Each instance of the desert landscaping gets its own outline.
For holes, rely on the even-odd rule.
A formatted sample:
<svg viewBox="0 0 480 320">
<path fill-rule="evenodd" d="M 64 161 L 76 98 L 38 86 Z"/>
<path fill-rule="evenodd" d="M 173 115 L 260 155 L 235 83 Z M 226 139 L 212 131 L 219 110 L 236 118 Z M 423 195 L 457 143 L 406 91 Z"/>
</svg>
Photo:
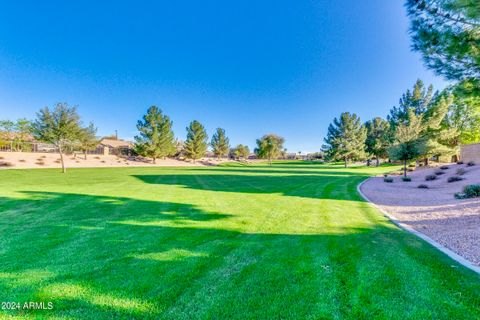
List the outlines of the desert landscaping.
<svg viewBox="0 0 480 320">
<path fill-rule="evenodd" d="M 420 168 L 410 173 L 411 181 L 404 182 L 401 175 L 392 176 L 394 181 L 390 183 L 385 182 L 383 176 L 371 178 L 361 185 L 361 190 L 371 201 L 390 214 L 398 221 L 409 226 L 426 235 L 478 266 L 480 265 L 480 198 L 462 199 L 456 199 L 455 194 L 462 191 L 463 187 L 480 182 L 480 165 L 471 165 L 463 164 L 455 164 L 441 165 L 431 168 Z M 458 181 L 448 182 L 449 178 L 458 176 L 462 178 Z M 426 181 L 427 176 L 437 176 L 434 180 Z"/>
</svg>

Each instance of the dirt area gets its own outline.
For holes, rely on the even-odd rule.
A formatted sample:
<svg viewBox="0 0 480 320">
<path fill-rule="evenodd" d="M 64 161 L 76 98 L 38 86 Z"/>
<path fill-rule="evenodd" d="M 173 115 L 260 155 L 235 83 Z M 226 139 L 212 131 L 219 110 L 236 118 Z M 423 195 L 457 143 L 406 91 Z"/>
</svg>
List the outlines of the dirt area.
<svg viewBox="0 0 480 320">
<path fill-rule="evenodd" d="M 150 159 L 138 159 L 118 157 L 114 155 L 88 155 L 86 160 L 83 155 L 68 155 L 64 155 L 67 168 L 84 167 L 121 167 L 144 166 L 195 166 L 216 165 L 222 161 L 207 159 L 200 160 L 195 163 L 186 161 L 182 161 L 174 159 L 157 159 L 154 165 Z M 0 152 L 0 169 L 44 168 L 61 168 L 60 157 L 58 154 L 50 153 L 37 153 L 15 152 Z"/>
<path fill-rule="evenodd" d="M 445 174 L 437 176 L 437 180 L 425 181 L 425 176 L 435 173 L 439 168 L 420 169 L 408 174 L 412 177 L 412 182 L 403 182 L 400 176 L 394 176 L 394 183 L 384 183 L 383 177 L 375 177 L 368 180 L 361 186 L 361 191 L 373 202 L 401 222 L 424 234 L 478 266 L 480 266 L 480 198 L 460 200 L 454 199 L 454 194 L 461 191 L 466 184 L 480 184 L 480 165 L 471 166 L 450 164 L 448 170 L 442 170 Z M 461 176 L 465 180 L 448 183 L 447 178 L 456 175 L 457 168 L 463 168 L 466 172 Z M 427 185 L 429 189 L 422 189 L 418 188 L 419 183 Z"/>
</svg>

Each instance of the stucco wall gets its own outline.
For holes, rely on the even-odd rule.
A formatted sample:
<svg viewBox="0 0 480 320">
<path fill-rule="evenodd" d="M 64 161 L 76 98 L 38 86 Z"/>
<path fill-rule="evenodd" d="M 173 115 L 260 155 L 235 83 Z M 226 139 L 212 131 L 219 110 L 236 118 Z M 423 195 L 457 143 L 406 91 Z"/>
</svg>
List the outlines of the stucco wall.
<svg viewBox="0 0 480 320">
<path fill-rule="evenodd" d="M 462 161 L 466 162 L 473 161 L 479 164 L 480 164 L 480 143 L 476 143 L 474 144 L 462 145 L 461 148 L 461 154 L 460 156 Z"/>
</svg>

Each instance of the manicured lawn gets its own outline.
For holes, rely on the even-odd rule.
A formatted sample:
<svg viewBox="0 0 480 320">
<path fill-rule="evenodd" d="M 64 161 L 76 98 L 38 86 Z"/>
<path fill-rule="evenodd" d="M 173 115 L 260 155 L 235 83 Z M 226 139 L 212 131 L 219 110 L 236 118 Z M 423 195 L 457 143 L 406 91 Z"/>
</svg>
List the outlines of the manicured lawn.
<svg viewBox="0 0 480 320">
<path fill-rule="evenodd" d="M 0 310 L 0 318 L 8 314 L 21 317 L 81 319 L 155 318 L 178 319 L 378 319 L 480 319 L 480 277 L 460 266 L 419 239 L 398 229 L 378 212 L 360 199 L 355 186 L 369 175 L 385 171 L 390 168 L 344 168 L 303 163 L 280 162 L 272 165 L 189 168 L 138 168 L 72 169 L 64 176 L 56 170 L 0 170 L 0 301 L 54 302 L 53 310 L 10 312 Z"/>
</svg>

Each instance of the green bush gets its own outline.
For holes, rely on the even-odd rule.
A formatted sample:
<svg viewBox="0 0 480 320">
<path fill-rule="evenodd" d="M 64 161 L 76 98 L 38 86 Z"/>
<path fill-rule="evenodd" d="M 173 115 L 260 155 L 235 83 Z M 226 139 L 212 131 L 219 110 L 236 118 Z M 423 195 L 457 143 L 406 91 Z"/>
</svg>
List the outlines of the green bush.
<svg viewBox="0 0 480 320">
<path fill-rule="evenodd" d="M 444 170 L 448 170 L 449 168 L 449 166 L 444 165 L 439 167 L 441 168 L 439 169 Z"/>
<path fill-rule="evenodd" d="M 393 178 L 391 177 L 385 177 L 384 180 L 384 182 L 388 183 L 392 183 L 393 182 Z"/>
<path fill-rule="evenodd" d="M 461 161 L 458 161 L 457 164 L 459 165 L 461 165 L 465 162 Z"/>
<path fill-rule="evenodd" d="M 463 192 L 459 193 L 455 193 L 455 198 L 460 199 L 464 199 L 471 198 L 480 197 L 480 184 L 471 184 L 473 185 L 468 185 L 464 187 Z"/>
<path fill-rule="evenodd" d="M 464 187 L 463 192 L 465 194 L 470 198 L 475 197 L 480 197 L 480 184 L 471 184 L 473 185 L 468 185 Z"/>
<path fill-rule="evenodd" d="M 430 181 L 438 179 L 437 178 L 437 176 L 433 174 L 429 175 L 428 174 L 425 178 L 426 181 Z"/>
<path fill-rule="evenodd" d="M 424 184 L 421 184 L 417 186 L 417 188 L 424 189 L 428 189 L 429 188 L 428 185 Z"/>
<path fill-rule="evenodd" d="M 448 178 L 447 181 L 449 183 L 463 180 L 463 178 L 459 176 L 452 176 Z"/>
<path fill-rule="evenodd" d="M 435 173 L 435 175 L 441 175 L 445 174 L 445 172 L 441 170 L 437 170 L 433 173 Z"/>
<path fill-rule="evenodd" d="M 473 161 L 471 161 L 467 163 L 467 166 L 474 166 L 475 164 L 475 162 Z"/>
<path fill-rule="evenodd" d="M 402 177 L 402 181 L 406 182 L 410 182 L 411 181 L 411 177 L 407 176 L 403 176 L 405 177 Z"/>
</svg>

